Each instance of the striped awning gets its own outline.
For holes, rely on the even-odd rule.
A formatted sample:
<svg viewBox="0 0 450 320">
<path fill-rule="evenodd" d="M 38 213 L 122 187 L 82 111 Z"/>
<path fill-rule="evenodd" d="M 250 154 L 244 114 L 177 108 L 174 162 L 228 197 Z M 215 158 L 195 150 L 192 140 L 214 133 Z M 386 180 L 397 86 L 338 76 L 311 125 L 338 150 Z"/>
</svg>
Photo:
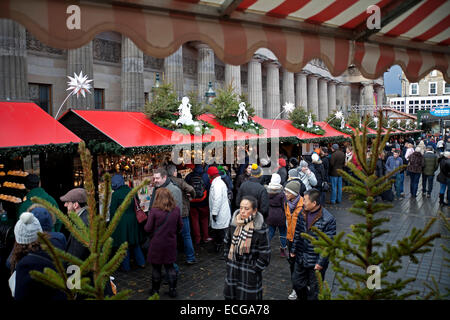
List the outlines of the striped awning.
<svg viewBox="0 0 450 320">
<path fill-rule="evenodd" d="M 240 65 L 249 61 L 258 48 L 267 48 L 275 54 L 282 65 L 289 71 L 298 72 L 312 59 L 319 58 L 324 62 L 333 76 L 339 76 L 351 65 L 357 66 L 364 76 L 371 79 L 379 78 L 392 65 L 399 64 L 411 82 L 416 82 L 434 69 L 441 70 L 446 81 L 450 83 L 450 1 L 442 0 L 242 0 L 105 0 L 77 1 L 41 0 L 1 0 L 0 5 L 0 18 L 10 18 L 22 24 L 39 40 L 52 47 L 69 49 L 81 47 L 93 39 L 96 34 L 106 31 L 116 31 L 132 39 L 135 44 L 148 55 L 159 58 L 167 57 L 187 41 L 200 41 L 209 45 L 220 59 L 226 63 Z M 80 29 L 70 30 L 66 25 L 72 13 L 66 11 L 72 3 L 80 8 Z M 366 9 L 375 4 L 380 10 L 380 29 L 367 29 L 367 21 L 373 17 L 373 12 Z"/>
</svg>

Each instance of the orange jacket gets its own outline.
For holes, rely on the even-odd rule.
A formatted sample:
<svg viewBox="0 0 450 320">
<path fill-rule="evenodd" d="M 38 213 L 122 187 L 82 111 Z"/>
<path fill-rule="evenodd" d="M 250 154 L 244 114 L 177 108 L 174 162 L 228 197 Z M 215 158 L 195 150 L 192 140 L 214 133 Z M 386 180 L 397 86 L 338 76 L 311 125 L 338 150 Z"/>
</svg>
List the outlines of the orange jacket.
<svg viewBox="0 0 450 320">
<path fill-rule="evenodd" d="M 293 213 L 294 214 L 291 214 L 289 206 L 287 202 L 285 204 L 285 212 L 287 224 L 287 240 L 292 242 L 294 237 L 297 220 L 298 216 L 301 211 L 303 207 L 303 197 L 300 197 L 299 201 Z"/>
</svg>

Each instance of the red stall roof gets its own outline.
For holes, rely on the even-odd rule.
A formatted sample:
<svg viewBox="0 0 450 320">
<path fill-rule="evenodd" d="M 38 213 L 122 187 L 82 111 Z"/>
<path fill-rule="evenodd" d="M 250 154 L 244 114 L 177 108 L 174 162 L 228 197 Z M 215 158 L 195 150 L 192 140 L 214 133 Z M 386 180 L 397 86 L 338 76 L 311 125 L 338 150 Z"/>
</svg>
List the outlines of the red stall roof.
<svg viewBox="0 0 450 320">
<path fill-rule="evenodd" d="M 261 135 L 251 134 L 233 130 L 222 126 L 216 121 L 212 115 L 206 114 L 199 116 L 200 120 L 206 121 L 214 126 L 209 135 L 199 136 L 184 135 L 161 127 L 150 121 L 144 113 L 140 112 L 84 110 L 69 110 L 60 117 L 60 120 L 70 112 L 72 112 L 124 148 L 135 147 L 161 145 L 187 144 L 199 142 L 230 141 L 277 137 L 293 137 L 297 136 L 297 130 L 283 120 L 276 120 L 273 128 L 280 131 L 267 130 Z M 262 119 L 258 117 L 254 117 L 255 121 L 262 124 L 267 129 L 269 129 L 273 120 Z"/>
<path fill-rule="evenodd" d="M 56 144 L 77 143 L 82 140 L 53 118 L 46 112 L 34 103 L 4 102 L 0 102 L 0 148 L 40 145 Z"/>
</svg>

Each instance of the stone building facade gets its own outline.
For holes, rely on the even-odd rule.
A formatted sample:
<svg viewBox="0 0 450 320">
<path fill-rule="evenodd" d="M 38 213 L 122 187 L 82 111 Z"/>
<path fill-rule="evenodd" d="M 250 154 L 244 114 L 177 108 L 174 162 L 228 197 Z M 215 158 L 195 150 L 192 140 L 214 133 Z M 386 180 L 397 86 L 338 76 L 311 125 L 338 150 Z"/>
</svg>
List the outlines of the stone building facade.
<svg viewBox="0 0 450 320">
<path fill-rule="evenodd" d="M 402 85 L 402 96 L 404 97 L 415 96 L 419 97 L 430 96 L 439 96 L 450 95 L 450 83 L 448 83 L 444 80 L 443 75 L 439 70 L 433 70 L 427 75 L 418 82 L 414 83 L 409 82 L 403 72 L 401 77 Z"/>
<path fill-rule="evenodd" d="M 375 95 L 378 104 L 385 103 L 384 85 L 382 79 L 370 80 L 363 77 L 356 68 L 350 68 L 339 77 L 333 77 L 321 60 L 315 59 L 306 65 L 301 72 L 295 73 L 284 70 L 272 52 L 266 49 L 259 49 L 247 64 L 239 66 L 225 64 L 216 57 L 212 49 L 200 42 L 187 42 L 170 56 L 162 59 L 147 56 L 129 39 L 116 32 L 106 32 L 99 34 L 88 44 L 81 48 L 70 50 L 62 50 L 48 47 L 39 41 L 19 24 L 10 20 L 0 19 L 0 65 L 5 67 L 5 72 L 0 73 L 0 100 L 32 100 L 54 116 L 67 94 L 67 75 L 77 74 L 82 70 L 92 81 L 94 92 L 85 99 L 70 97 L 62 112 L 68 108 L 124 110 L 142 110 L 146 99 L 151 99 L 151 90 L 156 80 L 156 74 L 160 74 L 160 80 L 172 83 L 175 91 L 180 98 L 193 90 L 203 100 L 210 81 L 215 91 L 230 83 L 238 94 L 246 94 L 257 115 L 266 118 L 276 118 L 285 102 L 291 102 L 317 115 L 319 120 L 324 120 L 332 110 L 339 109 L 348 110 L 352 104 L 373 104 Z"/>
</svg>

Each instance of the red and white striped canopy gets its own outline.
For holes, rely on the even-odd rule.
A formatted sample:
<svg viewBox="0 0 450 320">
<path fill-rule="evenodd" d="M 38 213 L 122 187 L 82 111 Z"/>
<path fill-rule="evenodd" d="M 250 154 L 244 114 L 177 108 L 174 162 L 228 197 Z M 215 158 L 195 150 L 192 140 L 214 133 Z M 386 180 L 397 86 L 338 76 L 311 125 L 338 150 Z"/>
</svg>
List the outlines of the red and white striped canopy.
<svg viewBox="0 0 450 320">
<path fill-rule="evenodd" d="M 391 65 L 399 64 L 410 81 L 415 82 L 434 69 L 441 70 L 446 81 L 450 83 L 450 1 L 446 0 L 242 0 L 102 0 L 81 1 L 35 0 L 2 0 L 0 4 L 0 18 L 10 18 L 22 24 L 41 41 L 50 46 L 69 49 L 81 47 L 93 39 L 96 34 L 105 31 L 116 31 L 130 38 L 148 55 L 163 58 L 173 53 L 184 43 L 190 41 L 201 41 L 209 45 L 220 59 L 226 63 L 238 65 L 248 62 L 258 48 L 269 48 L 275 55 L 288 71 L 299 72 L 311 59 L 318 58 L 324 61 L 333 76 L 341 75 L 350 65 L 356 65 L 364 76 L 371 79 L 379 78 Z M 67 28 L 67 21 L 71 14 L 66 11 L 72 3 L 80 7 L 81 27 L 78 31 Z M 372 5 L 380 7 L 381 30 L 371 30 L 367 28 L 367 21 L 373 14 L 366 9 Z"/>
</svg>

